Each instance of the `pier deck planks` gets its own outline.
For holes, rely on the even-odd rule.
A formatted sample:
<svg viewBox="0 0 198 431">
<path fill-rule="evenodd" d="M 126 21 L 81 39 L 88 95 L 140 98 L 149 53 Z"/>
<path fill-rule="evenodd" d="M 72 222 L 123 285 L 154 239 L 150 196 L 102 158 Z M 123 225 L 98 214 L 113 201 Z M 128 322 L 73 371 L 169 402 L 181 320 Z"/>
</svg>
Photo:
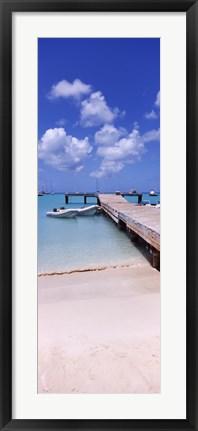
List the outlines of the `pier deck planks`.
<svg viewBox="0 0 198 431">
<path fill-rule="evenodd" d="M 124 199 L 121 195 L 116 195 L 98 194 L 99 200 L 103 209 L 115 222 L 119 224 L 120 222 L 125 224 L 127 228 L 134 232 L 157 250 L 160 251 L 160 209 L 158 208 L 146 206 L 130 203 Z"/>
</svg>

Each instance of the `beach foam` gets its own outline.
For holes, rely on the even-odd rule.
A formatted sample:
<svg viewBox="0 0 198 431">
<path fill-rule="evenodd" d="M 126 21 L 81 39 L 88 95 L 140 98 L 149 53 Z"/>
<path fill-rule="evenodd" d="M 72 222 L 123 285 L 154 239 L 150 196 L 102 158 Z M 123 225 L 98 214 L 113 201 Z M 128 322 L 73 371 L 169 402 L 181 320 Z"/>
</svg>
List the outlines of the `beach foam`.
<svg viewBox="0 0 198 431">
<path fill-rule="evenodd" d="M 150 264 L 144 259 L 135 259 L 132 261 L 126 262 L 118 264 L 92 265 L 86 267 L 74 268 L 69 269 L 65 271 L 55 271 L 40 273 L 39 272 L 38 277 L 47 276 L 59 275 L 63 275 L 75 273 L 81 273 L 93 271 L 102 271 L 107 269 L 120 268 L 126 268 L 130 267 L 132 268 L 139 267 L 143 267 L 149 265 L 150 267 Z"/>
</svg>

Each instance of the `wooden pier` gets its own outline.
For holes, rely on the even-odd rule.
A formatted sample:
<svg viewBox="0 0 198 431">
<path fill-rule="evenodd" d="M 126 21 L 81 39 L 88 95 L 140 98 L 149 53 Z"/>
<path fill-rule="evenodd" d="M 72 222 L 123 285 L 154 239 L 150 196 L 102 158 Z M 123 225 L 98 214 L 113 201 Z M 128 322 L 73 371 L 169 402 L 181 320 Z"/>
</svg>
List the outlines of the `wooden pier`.
<svg viewBox="0 0 198 431">
<path fill-rule="evenodd" d="M 96 198 L 98 204 L 100 204 L 99 197 L 98 199 L 99 193 L 100 192 L 92 193 L 85 193 L 79 192 L 81 193 L 75 192 L 67 192 L 69 193 L 65 193 L 65 203 L 68 204 L 69 202 L 69 198 L 75 197 L 75 198 L 79 196 L 79 197 L 83 197 L 84 204 L 88 203 L 87 202 L 87 198 L 91 197 L 92 198 Z M 137 197 L 138 199 L 138 203 L 141 203 L 142 201 L 142 194 L 140 193 L 133 193 L 125 192 L 127 193 L 116 192 L 115 195 L 118 196 L 124 197 L 125 196 Z M 108 196 L 110 196 L 109 194 Z"/>
<path fill-rule="evenodd" d="M 98 197 L 98 193 L 83 193 L 71 192 L 69 193 L 65 193 L 65 203 L 68 204 L 69 202 L 69 198 L 75 197 L 75 198 L 79 197 L 83 197 L 83 201 L 85 205 L 87 202 L 87 198 L 96 198 L 98 204 L 100 204 Z M 75 203 L 81 203 L 80 201 L 78 202 L 75 201 Z"/>
<path fill-rule="evenodd" d="M 131 241 L 136 242 L 141 238 L 145 241 L 152 255 L 152 263 L 153 267 L 159 267 L 160 263 L 160 209 L 153 206 L 148 206 L 142 205 L 142 193 L 129 193 L 115 192 L 115 194 L 103 194 L 99 192 L 93 193 L 84 193 L 70 192 L 65 194 L 65 201 L 67 205 L 71 200 L 68 198 L 77 197 L 83 197 L 84 204 L 86 204 L 88 198 L 95 198 L 98 205 L 100 205 L 106 214 L 108 214 L 118 226 L 119 229 L 126 229 L 129 233 L 131 237 Z M 138 197 L 138 203 L 132 203 L 127 201 L 124 196 Z M 75 198 L 75 203 L 82 203 L 82 200 L 77 202 Z"/>
<path fill-rule="evenodd" d="M 150 206 L 145 206 L 140 204 L 136 204 L 130 203 L 124 199 L 122 195 L 114 194 L 97 194 L 101 206 L 107 215 L 108 214 L 117 224 L 119 229 L 126 229 L 130 233 L 132 242 L 138 242 L 139 238 L 142 238 L 147 244 L 149 248 L 152 255 L 152 263 L 153 267 L 159 267 L 160 263 L 160 209 Z"/>
</svg>

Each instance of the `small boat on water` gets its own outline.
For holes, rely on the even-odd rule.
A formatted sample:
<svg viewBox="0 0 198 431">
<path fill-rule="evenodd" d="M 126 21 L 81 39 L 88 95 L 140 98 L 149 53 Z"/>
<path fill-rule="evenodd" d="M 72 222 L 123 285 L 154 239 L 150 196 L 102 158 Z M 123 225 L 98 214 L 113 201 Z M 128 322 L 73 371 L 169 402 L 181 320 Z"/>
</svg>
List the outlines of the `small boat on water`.
<svg viewBox="0 0 198 431">
<path fill-rule="evenodd" d="M 46 217 L 47 216 L 58 218 L 71 218 L 75 217 L 78 213 L 78 210 L 76 209 L 66 209 L 63 207 L 59 207 L 61 208 L 54 208 L 53 211 L 49 212 L 46 213 Z"/>
<path fill-rule="evenodd" d="M 81 216 L 90 216 L 94 215 L 98 211 L 99 207 L 98 205 L 92 205 L 90 206 L 77 209 L 76 209 L 78 212 L 78 214 L 76 215 Z"/>
<path fill-rule="evenodd" d="M 38 192 L 38 196 L 43 196 L 43 192 Z"/>
<path fill-rule="evenodd" d="M 133 188 L 129 191 L 129 194 L 136 194 L 136 190 L 137 189 Z"/>
<path fill-rule="evenodd" d="M 71 218 L 77 216 L 91 216 L 95 214 L 98 212 L 100 207 L 97 205 L 91 205 L 91 206 L 79 208 L 75 208 L 65 209 L 65 207 L 55 208 L 51 211 L 46 213 L 46 216 L 49 216 L 59 218 Z"/>
<path fill-rule="evenodd" d="M 157 194 L 154 190 L 152 190 L 149 192 L 149 196 L 158 196 L 158 192 Z"/>
</svg>

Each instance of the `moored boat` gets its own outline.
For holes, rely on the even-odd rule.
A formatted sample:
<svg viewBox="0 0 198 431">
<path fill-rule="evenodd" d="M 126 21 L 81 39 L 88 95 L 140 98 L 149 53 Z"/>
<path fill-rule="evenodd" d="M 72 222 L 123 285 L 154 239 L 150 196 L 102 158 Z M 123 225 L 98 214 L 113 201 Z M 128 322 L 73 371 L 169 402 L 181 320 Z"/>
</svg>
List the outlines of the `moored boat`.
<svg viewBox="0 0 198 431">
<path fill-rule="evenodd" d="M 90 206 L 77 209 L 76 209 L 78 212 L 78 214 L 76 215 L 81 216 L 90 216 L 94 215 L 97 211 L 99 207 L 98 205 L 92 205 Z"/>
<path fill-rule="evenodd" d="M 53 211 L 47 212 L 46 215 L 47 216 L 58 218 L 71 218 L 75 217 L 78 213 L 78 210 L 76 209 L 66 209 L 63 207 L 59 208 L 54 208 Z"/>
<path fill-rule="evenodd" d="M 149 196 L 158 196 L 158 192 L 157 194 L 154 190 L 152 190 L 149 192 Z"/>
</svg>

